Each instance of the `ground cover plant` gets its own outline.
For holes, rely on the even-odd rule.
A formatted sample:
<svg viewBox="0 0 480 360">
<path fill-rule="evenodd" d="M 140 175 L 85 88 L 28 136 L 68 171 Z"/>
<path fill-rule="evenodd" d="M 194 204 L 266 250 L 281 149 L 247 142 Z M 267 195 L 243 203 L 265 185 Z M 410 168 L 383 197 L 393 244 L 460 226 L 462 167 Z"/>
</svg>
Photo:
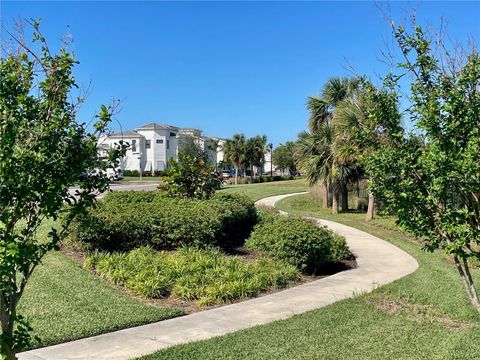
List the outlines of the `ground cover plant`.
<svg viewBox="0 0 480 360">
<path fill-rule="evenodd" d="M 264 257 L 251 261 L 247 261 L 237 256 L 227 256 L 218 249 L 204 249 L 182 248 L 175 252 L 158 251 L 143 247 L 127 253 L 95 253 L 86 257 L 85 266 L 115 285 L 124 287 L 131 292 L 142 297 L 155 299 L 170 297 L 179 300 L 194 301 L 201 306 L 218 304 L 256 296 L 260 293 L 265 291 L 283 288 L 299 280 L 300 272 L 294 267 L 283 262 Z"/>
<path fill-rule="evenodd" d="M 329 306 L 284 320 L 204 341 L 173 347 L 142 358 L 146 360 L 161 360 L 187 358 L 200 359 L 238 358 L 240 353 L 242 359 L 349 359 L 382 360 L 387 358 L 403 360 L 420 359 L 435 359 L 472 360 L 477 359 L 480 352 L 480 318 L 472 306 L 454 269 L 442 253 L 438 252 L 431 254 L 425 253 L 419 243 L 414 241 L 403 233 L 389 229 L 391 220 L 383 227 L 376 225 L 376 221 L 382 224 L 381 218 L 366 224 L 364 214 L 350 213 L 332 215 L 330 209 L 323 209 L 307 195 L 299 195 L 279 201 L 277 205 L 280 209 L 301 216 L 319 217 L 339 222 L 359 229 L 386 240 L 415 256 L 420 266 L 416 272 L 367 294 L 359 294 L 354 298 L 338 302 Z M 474 269 L 473 276 L 480 280 L 480 271 Z"/>
</svg>

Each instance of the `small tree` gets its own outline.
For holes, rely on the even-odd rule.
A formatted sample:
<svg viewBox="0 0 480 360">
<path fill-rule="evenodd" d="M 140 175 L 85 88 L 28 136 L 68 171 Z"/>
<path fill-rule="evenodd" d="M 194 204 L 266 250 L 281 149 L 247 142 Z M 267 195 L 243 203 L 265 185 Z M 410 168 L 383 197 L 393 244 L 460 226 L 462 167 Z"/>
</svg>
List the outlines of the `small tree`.
<svg viewBox="0 0 480 360">
<path fill-rule="evenodd" d="M 57 248 L 62 236 L 73 219 L 96 199 L 94 192 L 108 190 L 108 179 L 102 174 L 91 176 L 79 182 L 80 189 L 73 193 L 68 188 L 79 181 L 79 176 L 83 171 L 97 167 L 100 161 L 119 158 L 124 149 L 123 145 L 112 151 L 106 160 L 99 158 L 97 151 L 97 138 L 106 132 L 114 108 L 103 105 L 91 132 L 84 123 L 76 122 L 77 105 L 69 101 L 72 89 L 76 87 L 72 72 L 76 61 L 65 45 L 58 54 L 51 54 L 45 40 L 39 31 L 39 22 L 31 22 L 34 29 L 34 41 L 40 44 L 41 50 L 38 54 L 26 46 L 23 41 L 14 39 L 19 45 L 19 50 L 0 59 L 0 287 L 1 355 L 8 360 L 15 359 L 15 354 L 29 345 L 31 341 L 30 333 L 32 329 L 26 320 L 17 313 L 17 306 L 32 274 L 47 252 Z M 62 225 L 51 227 L 47 239 L 37 240 L 35 232 L 45 219 L 58 217 L 62 211 L 66 220 Z"/>
<path fill-rule="evenodd" d="M 394 141 L 381 145 L 367 163 L 369 173 L 372 174 L 372 189 L 386 207 L 397 215 L 399 224 L 424 241 L 427 250 L 442 249 L 453 257 L 454 263 L 466 287 L 469 299 L 480 313 L 480 301 L 470 272 L 468 258 L 480 258 L 480 56 L 474 48 L 461 63 L 453 58 L 442 44 L 441 39 L 436 43 L 442 46 L 438 49 L 432 49 L 432 39 L 418 25 L 409 33 L 402 27 L 394 27 L 394 34 L 405 60 L 400 66 L 412 75 L 410 116 L 419 130 L 418 135 L 406 137 L 398 135 Z M 376 108 L 370 116 L 385 117 L 391 106 L 379 97 Z M 389 77 L 395 81 L 400 77 Z"/>
<path fill-rule="evenodd" d="M 209 159 L 208 149 L 203 149 L 199 142 L 199 140 L 193 136 L 186 134 L 181 134 L 179 137 L 179 153 L 197 158 L 202 160 L 208 163 Z"/>
<path fill-rule="evenodd" d="M 178 162 L 171 160 L 170 167 L 166 170 L 167 176 L 164 182 L 158 187 L 173 196 L 203 199 L 209 199 L 222 185 L 222 180 L 218 173 L 214 171 L 213 166 L 208 165 L 205 160 L 191 155 L 179 154 L 179 158 Z"/>
<path fill-rule="evenodd" d="M 280 144 L 273 152 L 273 161 L 280 169 L 284 170 L 288 170 L 289 174 L 295 174 L 296 172 L 295 149 L 296 145 L 293 141 L 289 141 L 284 144 Z"/>
</svg>

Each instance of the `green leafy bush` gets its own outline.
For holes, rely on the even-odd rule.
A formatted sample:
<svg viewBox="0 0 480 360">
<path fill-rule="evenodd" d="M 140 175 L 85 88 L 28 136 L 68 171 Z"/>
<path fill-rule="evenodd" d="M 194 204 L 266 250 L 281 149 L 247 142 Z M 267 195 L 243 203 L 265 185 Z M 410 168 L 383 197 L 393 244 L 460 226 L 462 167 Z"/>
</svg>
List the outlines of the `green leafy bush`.
<svg viewBox="0 0 480 360">
<path fill-rule="evenodd" d="M 126 169 L 124 170 L 123 171 L 123 175 L 127 177 L 139 177 L 140 173 L 139 174 L 139 170 L 130 170 Z"/>
<path fill-rule="evenodd" d="M 250 233 L 257 220 L 257 211 L 254 204 L 251 199 L 244 195 L 218 192 L 208 202 L 219 211 L 220 216 L 223 228 L 224 241 L 231 244 L 243 243 Z"/>
<path fill-rule="evenodd" d="M 208 200 L 189 199 L 168 197 L 162 192 L 156 191 L 150 192 L 110 192 L 96 207 L 80 217 L 72 226 L 67 244 L 79 246 L 86 250 L 104 250 L 108 251 L 127 250 L 148 245 L 158 249 L 173 249 L 183 246 L 191 246 L 202 247 L 213 245 L 222 246 L 229 246 L 245 239 L 256 221 L 256 212 L 253 202 L 243 195 L 219 194 Z"/>
<path fill-rule="evenodd" d="M 216 190 L 220 189 L 222 185 L 222 180 L 219 174 L 215 172 L 213 166 L 207 164 L 204 159 L 191 155 L 179 154 L 178 162 L 171 160 L 170 166 L 166 171 L 167 177 L 164 178 L 164 183 L 160 184 L 159 188 L 166 191 L 170 196 L 203 199 L 207 199 L 213 196 Z"/>
<path fill-rule="evenodd" d="M 246 243 L 247 247 L 257 250 L 262 253 L 275 259 L 284 261 L 295 266 L 304 273 L 319 273 L 326 263 L 338 261 L 350 256 L 350 254 L 344 238 L 336 234 L 324 227 L 319 227 L 307 220 L 296 217 L 289 217 L 278 215 L 268 211 L 263 211 L 261 215 L 261 221 L 254 229 L 250 237 Z"/>
<path fill-rule="evenodd" d="M 221 251 L 214 249 L 202 249 L 182 248 L 175 252 L 156 251 L 150 248 L 143 247 L 127 253 L 113 254 L 95 253 L 87 257 L 84 265 L 117 286 L 123 286 L 133 293 L 148 298 L 162 298 L 170 296 L 176 299 L 197 301 L 201 305 L 209 305 L 228 302 L 243 298 L 254 297 L 265 290 L 283 288 L 299 279 L 299 272 L 293 266 L 272 259 L 262 258 L 254 262 L 248 262 L 236 257 L 225 256 Z"/>
</svg>

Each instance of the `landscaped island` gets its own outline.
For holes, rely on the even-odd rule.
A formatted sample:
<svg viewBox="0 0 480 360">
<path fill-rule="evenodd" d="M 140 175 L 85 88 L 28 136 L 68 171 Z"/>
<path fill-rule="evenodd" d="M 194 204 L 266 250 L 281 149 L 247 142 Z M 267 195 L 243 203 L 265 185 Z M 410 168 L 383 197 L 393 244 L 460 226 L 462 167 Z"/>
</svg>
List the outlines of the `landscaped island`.
<svg viewBox="0 0 480 360">
<path fill-rule="evenodd" d="M 344 238 L 299 217 L 284 217 L 271 210 L 256 210 L 253 201 L 243 195 L 219 192 L 207 200 L 171 197 L 160 191 L 147 192 L 116 192 L 110 193 L 76 222 L 65 246 L 87 252 L 83 265 L 113 285 L 144 299 L 168 299 L 169 303 L 190 309 L 230 302 L 257 296 L 261 293 L 281 289 L 312 278 L 325 272 L 328 266 L 352 258 Z"/>
</svg>

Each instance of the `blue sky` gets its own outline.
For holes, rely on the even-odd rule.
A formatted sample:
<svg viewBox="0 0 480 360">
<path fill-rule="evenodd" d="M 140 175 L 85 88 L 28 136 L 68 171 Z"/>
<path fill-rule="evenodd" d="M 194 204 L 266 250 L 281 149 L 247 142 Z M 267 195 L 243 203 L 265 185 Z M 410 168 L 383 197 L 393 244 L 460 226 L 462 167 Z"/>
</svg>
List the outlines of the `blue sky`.
<svg viewBox="0 0 480 360">
<path fill-rule="evenodd" d="M 78 84 L 85 87 L 92 81 L 92 90 L 78 117 L 88 122 L 100 104 L 108 102 L 112 97 L 123 99 L 122 110 L 116 117 L 124 129 L 130 129 L 148 122 L 166 123 L 177 126 L 202 128 L 207 135 L 229 137 L 234 133 L 243 132 L 248 136 L 265 133 L 274 144 L 296 139 L 297 133 L 305 129 L 308 115 L 305 106 L 307 96 L 318 92 L 325 80 L 332 76 L 350 74 L 346 62 L 353 64 L 358 72 L 374 77 L 386 69 L 379 60 L 380 52 L 390 35 L 389 28 L 372 2 L 72 2 L 9 2 L 1 1 L 1 22 L 11 29 L 13 18 L 42 18 L 42 29 L 51 46 L 58 44 L 62 34 L 73 34 L 76 57 L 80 62 L 75 72 Z M 442 15 L 448 20 L 449 35 L 464 42 L 471 35 L 477 42 L 480 38 L 480 2 L 392 2 L 393 17 L 400 21 L 410 7 L 417 6 L 417 19 L 422 24 L 437 24 Z"/>
</svg>

